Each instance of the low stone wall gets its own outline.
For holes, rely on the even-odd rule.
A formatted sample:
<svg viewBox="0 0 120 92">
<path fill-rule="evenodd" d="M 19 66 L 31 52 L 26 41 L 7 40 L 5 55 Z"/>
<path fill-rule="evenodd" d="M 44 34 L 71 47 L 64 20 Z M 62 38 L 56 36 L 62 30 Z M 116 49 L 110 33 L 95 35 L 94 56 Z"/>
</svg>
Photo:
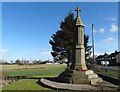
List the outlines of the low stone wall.
<svg viewBox="0 0 120 92">
<path fill-rule="evenodd" d="M 28 78 L 28 76 L 0 76 L 0 84 L 1 86 L 9 84 L 18 80 Z"/>
<path fill-rule="evenodd" d="M 92 85 L 80 84 L 75 84 L 61 83 L 57 82 L 48 80 L 49 79 L 43 79 L 43 77 L 40 81 L 41 83 L 51 88 L 59 90 L 100 90 L 100 87 L 90 86 Z"/>
<path fill-rule="evenodd" d="M 105 91 L 106 92 L 111 92 L 109 91 L 117 92 L 118 88 L 118 86 L 116 85 L 114 85 L 108 82 L 104 81 L 99 84 L 95 85 L 91 85 L 81 84 L 73 84 L 63 83 L 52 81 L 48 79 L 40 79 L 40 84 L 47 87 L 54 89 L 61 90 L 70 90 L 80 92 L 80 91 L 85 92 L 83 91 L 87 92 L 91 91 L 92 92 L 96 91 L 101 92 Z"/>
</svg>

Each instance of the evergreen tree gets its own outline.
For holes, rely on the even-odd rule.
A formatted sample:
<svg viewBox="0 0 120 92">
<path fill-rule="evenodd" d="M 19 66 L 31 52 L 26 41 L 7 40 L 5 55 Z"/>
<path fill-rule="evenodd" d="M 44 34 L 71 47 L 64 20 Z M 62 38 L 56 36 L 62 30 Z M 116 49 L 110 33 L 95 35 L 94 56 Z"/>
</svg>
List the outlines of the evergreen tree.
<svg viewBox="0 0 120 92">
<path fill-rule="evenodd" d="M 54 58 L 55 63 L 56 62 L 60 62 L 63 63 L 63 62 L 67 57 L 68 62 L 67 60 L 67 67 L 69 67 L 69 64 L 72 60 L 72 56 L 73 40 L 73 33 L 75 30 L 75 23 L 74 14 L 70 12 L 60 24 L 60 30 L 56 32 L 56 33 L 51 36 L 52 38 L 53 39 L 48 42 L 52 45 L 52 51 L 51 53 Z M 85 45 L 84 43 L 85 48 L 86 58 L 90 56 L 91 52 L 90 49 L 91 51 L 91 46 L 88 46 L 88 41 L 89 37 L 88 35 L 84 35 Z"/>
</svg>

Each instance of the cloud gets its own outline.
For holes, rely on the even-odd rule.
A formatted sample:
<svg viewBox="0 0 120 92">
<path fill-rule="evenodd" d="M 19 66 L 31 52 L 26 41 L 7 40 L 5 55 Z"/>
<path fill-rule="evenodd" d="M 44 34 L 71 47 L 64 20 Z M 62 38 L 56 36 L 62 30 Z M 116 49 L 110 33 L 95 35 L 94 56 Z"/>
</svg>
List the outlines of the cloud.
<svg viewBox="0 0 120 92">
<path fill-rule="evenodd" d="M 0 59 L 6 60 L 10 60 L 9 59 L 13 57 L 11 56 L 13 53 L 13 52 L 6 49 L 0 49 Z"/>
<path fill-rule="evenodd" d="M 50 51 L 46 49 L 41 49 L 40 52 L 40 54 L 45 55 L 50 55 Z"/>
<path fill-rule="evenodd" d="M 50 51 L 46 49 L 41 49 L 38 51 L 26 54 L 27 55 L 35 56 L 38 55 L 50 55 Z"/>
<path fill-rule="evenodd" d="M 111 37 L 109 38 L 104 39 L 104 41 L 102 41 L 106 44 L 110 44 L 115 40 Z"/>
<path fill-rule="evenodd" d="M 105 30 L 104 28 L 99 28 L 98 30 L 94 30 L 94 33 L 98 33 L 97 32 L 101 34 L 102 34 L 106 31 Z"/>
<path fill-rule="evenodd" d="M 47 60 L 49 59 L 50 60 L 54 59 L 53 58 L 50 52 L 51 52 L 51 50 L 45 49 L 41 49 L 36 51 L 26 53 L 25 55 L 25 59 L 26 58 L 33 60 L 34 59 Z"/>
<path fill-rule="evenodd" d="M 113 24 L 111 24 L 110 32 L 117 32 L 118 30 L 118 28 L 114 22 Z"/>
<path fill-rule="evenodd" d="M 103 53 L 99 52 L 95 52 L 95 55 L 99 56 L 100 55 L 104 55 L 105 53 L 110 54 L 114 52 L 112 51 L 108 51 L 110 52 L 101 52 Z"/>
<path fill-rule="evenodd" d="M 95 29 L 94 28 L 93 33 L 96 33 L 98 31 Z"/>
<path fill-rule="evenodd" d="M 118 19 L 111 17 L 107 17 L 109 18 L 105 18 L 106 20 L 115 21 Z"/>
<path fill-rule="evenodd" d="M 0 49 L 0 54 L 3 54 L 8 53 L 11 52 L 6 49 Z"/>
<path fill-rule="evenodd" d="M 104 28 L 100 28 L 99 30 L 99 34 L 100 32 L 101 34 L 105 32 L 105 29 Z"/>
<path fill-rule="evenodd" d="M 102 55 L 104 53 L 99 53 L 95 52 L 95 55 L 99 56 L 97 55 Z"/>
</svg>

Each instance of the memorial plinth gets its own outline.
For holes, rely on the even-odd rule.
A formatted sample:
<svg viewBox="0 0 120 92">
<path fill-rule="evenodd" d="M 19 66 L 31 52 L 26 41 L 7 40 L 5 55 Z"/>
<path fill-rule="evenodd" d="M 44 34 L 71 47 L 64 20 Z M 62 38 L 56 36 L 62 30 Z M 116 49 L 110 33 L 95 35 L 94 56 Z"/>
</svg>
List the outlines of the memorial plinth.
<svg viewBox="0 0 120 92">
<path fill-rule="evenodd" d="M 80 71 L 76 70 L 68 70 L 67 68 L 67 70 L 61 73 L 58 78 L 60 82 L 68 83 L 73 84 L 82 84 L 95 85 L 101 82 L 103 80 L 99 77 L 98 76 L 96 73 L 95 74 L 93 70 Z"/>
<path fill-rule="evenodd" d="M 60 80 L 58 81 L 74 84 L 90 84 L 94 85 L 102 81 L 103 80 L 99 77 L 98 76 L 97 74 L 92 71 L 94 70 L 88 70 L 85 63 L 85 54 L 84 39 L 84 26 L 80 17 L 80 10 L 78 6 L 76 10 L 77 12 L 76 23 L 76 27 L 75 29 L 77 30 L 74 30 L 73 37 L 74 38 L 73 41 L 74 46 L 73 48 L 72 63 L 70 67 L 70 69 L 68 69 L 61 73 L 58 78 Z"/>
</svg>

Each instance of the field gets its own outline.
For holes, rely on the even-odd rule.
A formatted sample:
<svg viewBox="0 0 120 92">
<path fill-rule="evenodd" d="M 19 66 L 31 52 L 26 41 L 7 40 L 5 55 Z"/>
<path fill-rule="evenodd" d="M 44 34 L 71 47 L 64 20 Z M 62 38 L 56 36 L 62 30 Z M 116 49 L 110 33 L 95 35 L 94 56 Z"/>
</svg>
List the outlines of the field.
<svg viewBox="0 0 120 92">
<path fill-rule="evenodd" d="M 40 78 L 51 77 L 57 77 L 60 73 L 66 69 L 66 65 L 62 64 L 43 64 L 39 65 L 3 65 L 2 67 L 3 75 L 6 76 L 27 76 L 27 78 L 25 79 L 21 79 L 11 83 L 7 85 L 4 85 L 2 88 L 2 90 L 43 90 L 47 92 L 48 90 L 56 92 L 56 91 L 49 88 L 44 87 L 39 84 L 38 81 Z M 114 71 L 108 70 L 107 73 L 108 76 L 117 77 L 118 77 L 118 71 Z M 102 74 L 106 74 L 106 71 L 102 69 L 95 69 L 97 68 L 93 69 L 96 72 Z"/>
<path fill-rule="evenodd" d="M 8 76 L 24 76 L 39 77 L 44 77 L 47 76 L 45 77 L 52 76 L 56 76 L 60 73 L 65 69 L 66 65 L 56 64 L 43 64 L 39 65 L 6 65 L 2 66 L 3 75 Z"/>
<path fill-rule="evenodd" d="M 29 76 L 34 79 L 24 79 L 18 80 L 2 87 L 2 90 L 51 90 L 51 89 L 43 87 L 37 83 L 39 78 L 50 77 L 55 77 L 59 75 L 60 73 L 66 69 L 66 65 L 60 64 L 43 64 L 39 65 L 3 65 L 2 67 L 3 75 L 8 76 Z"/>
</svg>

